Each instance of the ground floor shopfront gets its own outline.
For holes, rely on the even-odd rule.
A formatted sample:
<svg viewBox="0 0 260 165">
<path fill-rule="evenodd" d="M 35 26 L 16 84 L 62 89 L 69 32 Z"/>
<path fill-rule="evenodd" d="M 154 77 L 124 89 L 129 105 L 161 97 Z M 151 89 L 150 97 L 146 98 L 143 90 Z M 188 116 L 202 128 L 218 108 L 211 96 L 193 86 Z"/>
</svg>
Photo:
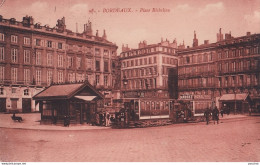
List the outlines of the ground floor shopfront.
<svg viewBox="0 0 260 165">
<path fill-rule="evenodd" d="M 245 113 L 249 112 L 250 109 L 252 109 L 252 105 L 253 106 L 251 97 L 246 93 L 242 93 L 238 94 L 225 94 L 221 96 L 219 100 L 220 106 L 220 108 L 227 112 L 228 113 Z"/>
<path fill-rule="evenodd" d="M 28 113 L 38 111 L 39 111 L 39 107 L 37 106 L 36 105 L 34 100 L 32 100 L 32 96 L 40 92 L 44 89 L 43 87 L 29 86 L 14 86 L 16 85 L 10 86 L 11 85 L 5 86 L 4 85 L 0 87 L 0 112 L 13 113 L 11 112 Z"/>
</svg>

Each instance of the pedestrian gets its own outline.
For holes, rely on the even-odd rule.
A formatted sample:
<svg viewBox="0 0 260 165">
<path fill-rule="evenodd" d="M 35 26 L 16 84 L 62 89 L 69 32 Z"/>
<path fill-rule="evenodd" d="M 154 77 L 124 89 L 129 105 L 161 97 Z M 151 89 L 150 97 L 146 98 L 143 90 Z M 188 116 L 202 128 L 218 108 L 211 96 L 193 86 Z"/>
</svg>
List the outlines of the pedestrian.
<svg viewBox="0 0 260 165">
<path fill-rule="evenodd" d="M 107 128 L 110 124 L 110 116 L 108 112 L 106 112 L 106 126 Z"/>
<path fill-rule="evenodd" d="M 208 107 L 204 113 L 204 117 L 206 118 L 206 124 L 208 125 L 209 124 L 210 112 L 209 108 Z"/>
<path fill-rule="evenodd" d="M 64 118 L 64 125 L 65 127 L 69 127 L 69 126 L 70 122 L 69 124 L 70 120 L 69 122 L 69 116 L 65 115 Z"/>
<path fill-rule="evenodd" d="M 224 111 L 222 107 L 220 111 L 222 118 L 223 118 Z"/>
<path fill-rule="evenodd" d="M 252 109 L 250 105 L 249 108 L 249 115 L 251 116 Z"/>
<path fill-rule="evenodd" d="M 102 111 L 99 115 L 99 125 L 102 126 L 103 126 L 103 115 Z"/>
<path fill-rule="evenodd" d="M 213 110 L 212 115 L 214 121 L 214 125 L 216 120 L 218 125 L 219 123 L 219 111 L 217 107 L 216 106 Z"/>
</svg>

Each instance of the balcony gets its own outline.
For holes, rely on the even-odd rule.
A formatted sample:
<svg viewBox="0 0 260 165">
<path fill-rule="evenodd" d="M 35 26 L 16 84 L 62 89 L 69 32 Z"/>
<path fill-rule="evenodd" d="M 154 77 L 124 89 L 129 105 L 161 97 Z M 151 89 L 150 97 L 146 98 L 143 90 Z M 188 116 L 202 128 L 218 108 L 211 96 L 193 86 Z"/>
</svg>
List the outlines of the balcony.
<svg viewBox="0 0 260 165">
<path fill-rule="evenodd" d="M 6 80 L 0 80 L 0 85 L 6 85 L 21 86 L 38 86 L 42 87 L 44 86 L 48 86 L 47 82 L 42 81 L 38 83 L 37 81 L 37 83 L 33 80 L 28 82 L 22 81 L 20 81 L 16 80 L 18 81 L 13 81 L 9 79 L 4 79 Z"/>
</svg>

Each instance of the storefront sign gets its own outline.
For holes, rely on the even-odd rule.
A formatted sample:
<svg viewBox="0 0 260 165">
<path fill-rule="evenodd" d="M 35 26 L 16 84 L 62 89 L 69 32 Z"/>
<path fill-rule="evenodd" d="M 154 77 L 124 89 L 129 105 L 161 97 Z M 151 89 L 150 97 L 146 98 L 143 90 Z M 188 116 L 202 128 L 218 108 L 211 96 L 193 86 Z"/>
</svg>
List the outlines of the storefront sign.
<svg viewBox="0 0 260 165">
<path fill-rule="evenodd" d="M 194 95 L 194 99 L 211 99 L 211 95 Z"/>
<path fill-rule="evenodd" d="M 193 95 L 180 95 L 180 99 L 186 100 L 190 100 L 193 99 Z"/>
</svg>

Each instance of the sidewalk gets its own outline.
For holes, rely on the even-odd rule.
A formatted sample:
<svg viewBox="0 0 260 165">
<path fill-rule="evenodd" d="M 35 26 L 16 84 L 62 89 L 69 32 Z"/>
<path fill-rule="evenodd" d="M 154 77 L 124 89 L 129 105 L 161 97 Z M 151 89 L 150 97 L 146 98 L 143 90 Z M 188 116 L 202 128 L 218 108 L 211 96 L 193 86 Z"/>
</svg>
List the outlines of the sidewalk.
<svg viewBox="0 0 260 165">
<path fill-rule="evenodd" d="M 24 129 L 43 130 L 94 130 L 107 129 L 111 129 L 111 127 L 92 126 L 87 124 L 79 125 L 70 125 L 70 127 L 66 127 L 59 125 L 41 125 L 40 122 L 40 113 L 19 114 L 15 115 L 17 116 L 21 116 L 23 119 L 23 121 L 21 122 L 13 121 L 11 118 L 12 114 L 6 114 L 0 113 L 0 128 L 7 128 Z M 220 123 L 222 120 L 241 119 L 251 117 L 247 114 L 243 114 L 245 115 L 239 114 L 235 114 L 237 115 L 231 114 L 230 115 L 224 114 L 223 119 L 220 115 Z M 255 116 L 253 113 L 252 116 Z"/>
<path fill-rule="evenodd" d="M 93 130 L 104 129 L 108 129 L 111 127 L 92 126 L 87 124 L 79 125 L 70 125 L 69 127 L 65 127 L 61 125 L 46 125 L 40 124 L 40 119 L 41 117 L 40 113 L 35 113 L 21 114 L 23 113 L 16 114 L 16 116 L 20 116 L 24 119 L 23 120 L 22 122 L 14 121 L 11 118 L 12 114 L 5 114 L 1 113 L 0 116 L 0 128 L 7 128 L 24 129 L 43 130 Z"/>
</svg>

